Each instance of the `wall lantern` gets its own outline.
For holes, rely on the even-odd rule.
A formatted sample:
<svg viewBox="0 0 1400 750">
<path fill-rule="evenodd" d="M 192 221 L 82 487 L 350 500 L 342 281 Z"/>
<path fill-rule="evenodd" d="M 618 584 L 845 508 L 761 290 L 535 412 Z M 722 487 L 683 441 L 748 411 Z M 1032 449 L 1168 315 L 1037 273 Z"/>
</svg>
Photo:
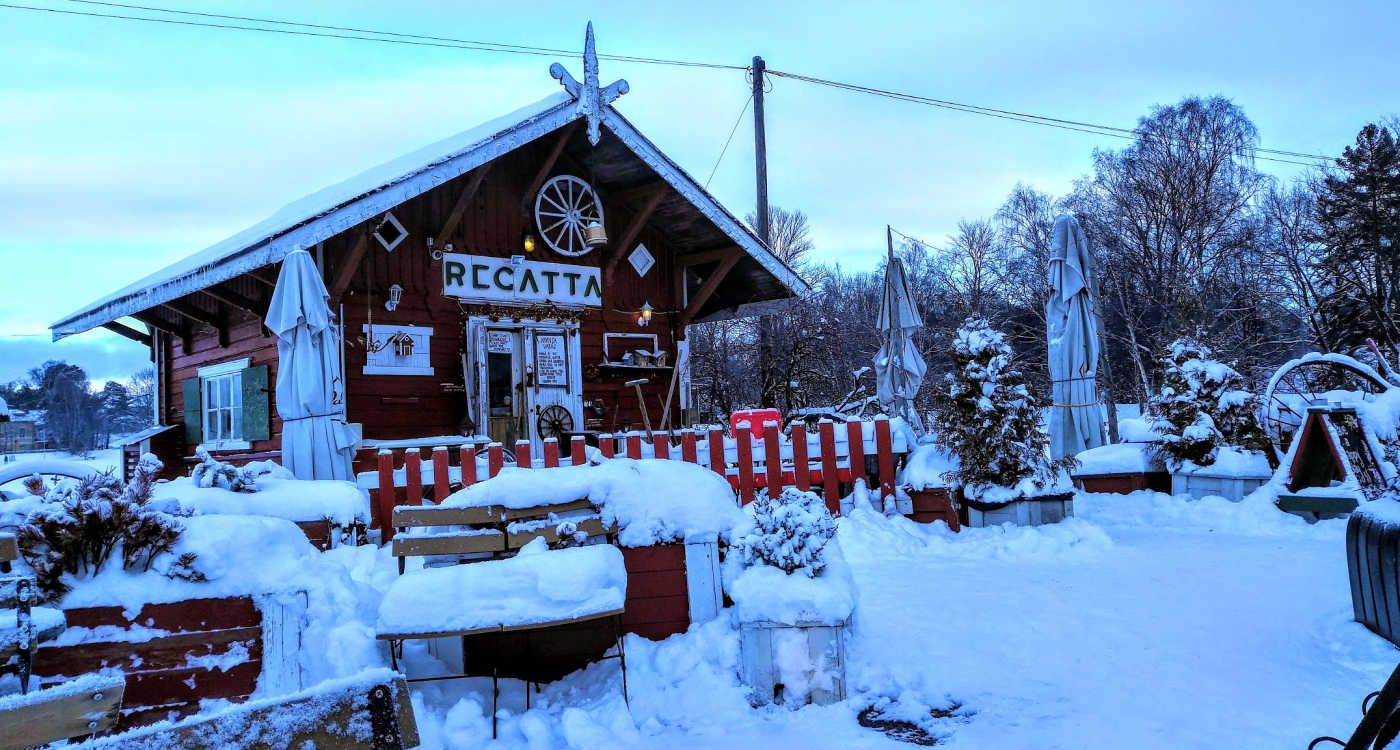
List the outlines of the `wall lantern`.
<svg viewBox="0 0 1400 750">
<path fill-rule="evenodd" d="M 533 234 L 526 230 L 522 230 L 521 247 L 525 253 L 534 253 L 536 246 L 536 240 Z"/>
<path fill-rule="evenodd" d="M 385 309 L 391 312 L 396 311 L 400 303 L 403 288 L 397 284 L 392 284 L 388 291 L 388 299 L 385 304 Z"/>
<path fill-rule="evenodd" d="M 596 220 L 589 223 L 585 229 L 585 240 L 587 247 L 594 248 L 605 246 L 608 240 L 604 226 Z"/>
<path fill-rule="evenodd" d="M 645 327 L 650 324 L 653 314 L 653 308 L 648 302 L 644 303 L 637 315 L 636 320 L 636 324 L 640 327 Z"/>
</svg>

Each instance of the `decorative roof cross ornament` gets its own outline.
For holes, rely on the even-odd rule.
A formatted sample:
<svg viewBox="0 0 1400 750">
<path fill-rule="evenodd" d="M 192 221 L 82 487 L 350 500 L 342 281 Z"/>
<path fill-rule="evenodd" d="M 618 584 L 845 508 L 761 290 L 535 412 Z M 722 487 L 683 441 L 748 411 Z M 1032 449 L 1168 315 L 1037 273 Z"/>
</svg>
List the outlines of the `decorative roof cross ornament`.
<svg viewBox="0 0 1400 750">
<path fill-rule="evenodd" d="M 625 79 L 620 79 L 600 90 L 598 66 L 593 29 L 591 21 L 587 25 L 583 63 L 584 79 L 581 85 L 560 63 L 552 63 L 548 72 L 577 100 L 577 113 L 586 118 L 588 139 L 595 147 L 600 139 L 600 126 L 603 109 L 629 90 L 629 85 Z"/>
</svg>

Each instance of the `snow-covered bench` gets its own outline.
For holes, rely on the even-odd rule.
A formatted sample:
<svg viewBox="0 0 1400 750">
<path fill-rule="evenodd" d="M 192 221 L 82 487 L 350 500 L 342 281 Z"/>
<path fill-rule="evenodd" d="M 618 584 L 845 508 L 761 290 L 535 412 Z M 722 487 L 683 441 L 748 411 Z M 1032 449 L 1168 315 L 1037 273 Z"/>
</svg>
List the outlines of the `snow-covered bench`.
<svg viewBox="0 0 1400 750">
<path fill-rule="evenodd" d="M 612 544 L 613 532 L 588 500 L 528 507 L 395 507 L 391 521 L 400 531 L 393 540 L 393 554 L 399 558 L 401 574 L 382 599 L 376 626 L 376 637 L 389 642 L 392 663 L 397 670 L 406 640 L 460 638 L 462 653 L 462 677 L 473 676 L 468 666 L 469 645 L 485 646 L 474 651 L 489 662 L 493 686 L 493 737 L 499 677 L 518 677 L 527 681 L 527 706 L 532 682 L 544 681 L 538 668 L 513 669 L 503 661 L 501 636 L 609 623 L 613 624 L 608 644 L 592 653 L 620 660 L 624 698 L 626 694 L 626 662 L 621 629 L 628 578 L 621 550 Z M 427 562 L 449 563 L 406 571 L 408 557 L 425 557 Z M 585 546 L 548 549 L 560 540 L 578 542 Z"/>
</svg>

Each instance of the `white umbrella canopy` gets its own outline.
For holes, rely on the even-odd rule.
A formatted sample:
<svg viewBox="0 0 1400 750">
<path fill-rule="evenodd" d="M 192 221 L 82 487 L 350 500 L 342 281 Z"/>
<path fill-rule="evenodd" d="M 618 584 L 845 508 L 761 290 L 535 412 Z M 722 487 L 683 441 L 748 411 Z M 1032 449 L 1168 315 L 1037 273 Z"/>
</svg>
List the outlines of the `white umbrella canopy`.
<svg viewBox="0 0 1400 750">
<path fill-rule="evenodd" d="M 926 363 L 914 344 L 913 333 L 923 327 L 922 318 L 914 301 L 901 261 L 893 256 L 892 247 L 887 264 L 877 325 L 882 334 L 882 345 L 874 358 L 877 398 L 884 411 L 904 418 L 913 429 L 922 433 L 922 426 L 913 407 L 913 401 L 926 373 Z"/>
<path fill-rule="evenodd" d="M 1105 443 L 1104 430 L 1096 387 L 1097 368 L 1100 349 L 1096 317 L 1090 292 L 1093 276 L 1093 259 L 1087 239 L 1076 218 L 1070 215 L 1057 217 L 1053 228 L 1049 275 L 1051 293 L 1046 305 L 1048 355 L 1052 400 L 1049 418 L 1051 458 L 1070 456 Z"/>
<path fill-rule="evenodd" d="M 340 363 L 339 337 L 328 302 L 328 292 L 311 256 L 302 250 L 289 253 L 284 260 L 266 318 L 267 327 L 278 337 L 278 361 L 276 389 L 276 408 L 283 422 L 282 462 L 299 479 L 353 479 L 352 465 L 355 436 L 345 421 L 344 386 Z"/>
</svg>

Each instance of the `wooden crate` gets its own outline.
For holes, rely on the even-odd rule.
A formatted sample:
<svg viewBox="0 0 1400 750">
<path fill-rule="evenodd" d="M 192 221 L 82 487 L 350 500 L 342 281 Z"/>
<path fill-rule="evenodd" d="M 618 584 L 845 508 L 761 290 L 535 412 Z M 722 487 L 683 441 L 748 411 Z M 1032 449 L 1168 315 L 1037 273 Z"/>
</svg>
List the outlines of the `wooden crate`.
<svg viewBox="0 0 1400 750">
<path fill-rule="evenodd" d="M 1142 490 L 1148 490 L 1169 494 L 1171 490 L 1171 474 L 1165 471 L 1152 471 L 1150 472 L 1138 472 L 1078 475 L 1074 477 L 1084 491 L 1090 493 L 1125 494 Z"/>
<path fill-rule="evenodd" d="M 1188 495 L 1196 500 L 1209 496 L 1220 496 L 1237 503 L 1246 496 L 1271 480 L 1270 475 L 1252 476 L 1230 476 L 1214 475 L 1205 470 L 1197 470 L 1189 474 L 1176 472 L 1171 474 L 1171 495 Z"/>
<path fill-rule="evenodd" d="M 1009 503 L 976 507 L 968 501 L 964 501 L 967 517 L 967 525 L 973 527 L 983 527 L 1000 525 L 1006 523 L 1022 526 L 1035 526 L 1059 522 L 1073 516 L 1073 493 L 1056 494 L 1018 500 Z"/>
<path fill-rule="evenodd" d="M 908 517 L 918 523 L 931 523 L 941 520 L 945 522 L 952 531 L 956 532 L 960 530 L 960 522 L 956 508 L 947 488 L 930 488 L 932 489 L 914 490 L 909 492 L 912 510 Z"/>
<path fill-rule="evenodd" d="M 805 623 L 787 624 L 765 621 L 740 623 L 741 679 L 750 689 L 750 700 L 753 705 L 778 704 L 794 708 L 810 704 L 825 705 L 842 701 L 846 696 L 844 624 Z M 793 675 L 792 665 L 794 652 L 804 655 L 808 667 Z"/>
</svg>

